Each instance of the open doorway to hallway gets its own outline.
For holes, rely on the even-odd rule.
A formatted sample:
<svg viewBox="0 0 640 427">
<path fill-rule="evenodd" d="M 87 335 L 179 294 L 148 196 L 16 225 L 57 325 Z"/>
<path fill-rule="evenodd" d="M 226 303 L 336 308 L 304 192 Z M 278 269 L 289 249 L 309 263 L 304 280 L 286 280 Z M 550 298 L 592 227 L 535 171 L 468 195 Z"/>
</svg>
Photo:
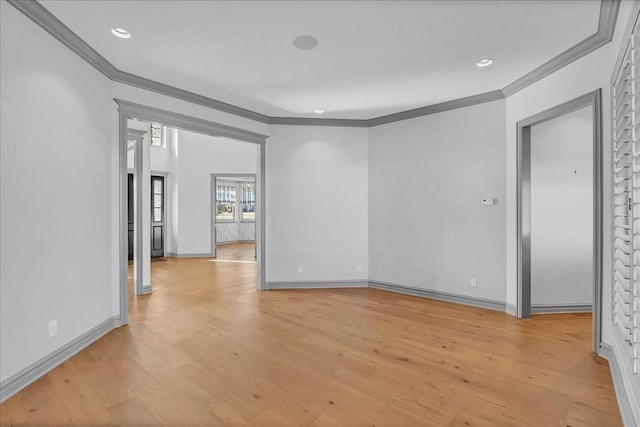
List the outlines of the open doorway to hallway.
<svg viewBox="0 0 640 427">
<path fill-rule="evenodd" d="M 591 105 L 532 126 L 530 154 L 531 172 L 530 189 L 531 241 L 531 310 L 534 320 L 543 321 L 536 316 L 551 316 L 559 319 L 557 334 L 579 337 L 587 356 L 591 351 L 590 340 L 592 334 L 594 266 L 593 253 L 594 236 L 593 193 L 593 107 Z"/>
<path fill-rule="evenodd" d="M 166 187 L 166 240 L 165 253 L 176 258 L 211 258 L 211 230 L 203 232 L 203 228 L 211 227 L 211 207 L 210 180 L 211 170 L 226 172 L 239 170 L 237 159 L 233 160 L 228 154 L 245 151 L 244 158 L 255 168 L 246 172 L 255 174 L 255 231 L 256 259 L 253 283 L 254 289 L 265 289 L 265 187 L 266 161 L 265 146 L 267 135 L 182 114 L 116 99 L 118 106 L 119 122 L 119 194 L 120 206 L 119 229 L 119 302 L 120 324 L 129 324 L 129 282 L 133 279 L 135 296 L 151 291 L 150 233 L 151 201 L 145 203 L 143 199 L 147 193 L 142 189 L 148 188 L 144 181 L 151 173 L 150 158 L 144 154 L 151 144 L 144 144 L 144 134 L 136 136 L 141 131 L 129 130 L 129 124 L 134 117 L 143 122 L 160 124 L 161 129 L 172 129 L 164 136 L 176 137 L 169 150 L 176 170 L 167 174 Z M 135 206 L 134 235 L 134 261 L 133 272 L 128 266 L 127 249 L 128 222 L 126 209 L 128 196 L 127 177 L 131 143 L 134 143 L 134 200 Z M 230 151 L 225 155 L 205 156 L 217 143 L 227 143 Z M 191 164 L 181 167 L 185 158 L 192 158 Z M 180 206 L 189 201 L 191 208 L 181 209 Z M 201 202 L 207 207 L 197 208 Z M 163 135 L 153 135 L 161 140 Z"/>
<path fill-rule="evenodd" d="M 592 351 L 599 353 L 602 333 L 602 176 L 601 91 L 597 90 L 518 122 L 518 317 L 526 318 L 536 313 L 577 313 L 591 321 Z"/>
<path fill-rule="evenodd" d="M 205 276 L 212 276 L 196 290 L 204 292 L 214 292 L 221 287 L 234 285 L 257 287 L 256 236 L 256 222 L 258 218 L 256 206 L 256 179 L 259 158 L 257 144 L 203 134 L 144 120 L 129 118 L 127 122 L 128 145 L 127 158 L 127 246 L 130 262 L 128 267 L 130 316 L 136 318 L 141 307 L 146 313 L 150 298 L 167 300 L 160 305 L 166 307 L 174 303 L 165 299 L 174 297 L 180 299 L 185 292 L 182 283 L 189 280 L 191 270 L 205 270 Z M 221 209 L 226 226 L 234 225 L 221 235 L 220 246 L 225 246 L 219 253 L 229 262 L 247 263 L 252 265 L 240 270 L 217 264 L 215 222 L 211 221 L 212 205 L 215 219 L 215 206 L 226 201 L 227 211 Z M 227 199 L 218 201 L 217 194 L 211 192 L 212 173 L 222 171 Z"/>
<path fill-rule="evenodd" d="M 593 309 L 593 234 L 594 227 L 593 208 L 593 106 L 588 106 L 531 127 L 531 313 L 568 312 L 592 313 Z"/>
</svg>

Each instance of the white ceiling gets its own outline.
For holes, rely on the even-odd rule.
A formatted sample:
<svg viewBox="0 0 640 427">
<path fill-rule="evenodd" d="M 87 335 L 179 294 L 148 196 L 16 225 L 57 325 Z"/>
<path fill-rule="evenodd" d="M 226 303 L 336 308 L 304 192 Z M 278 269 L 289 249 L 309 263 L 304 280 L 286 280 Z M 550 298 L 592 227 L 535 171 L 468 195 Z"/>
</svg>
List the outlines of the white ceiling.
<svg viewBox="0 0 640 427">
<path fill-rule="evenodd" d="M 41 3 L 83 39 L 119 69 L 271 116 L 342 118 L 365 119 L 503 88 L 510 83 L 597 31 L 600 0 L 353 1 L 158 1 L 46 0 Z M 315 36 L 320 43 L 315 50 L 297 50 L 292 43 L 294 38 L 304 34 Z M 128 40 L 115 38 L 110 31 L 113 27 L 125 28 L 134 35 Z M 483 57 L 496 58 L 492 67 L 479 69 L 474 64 Z M 319 108 L 327 110 L 321 117 L 312 112 Z"/>
</svg>

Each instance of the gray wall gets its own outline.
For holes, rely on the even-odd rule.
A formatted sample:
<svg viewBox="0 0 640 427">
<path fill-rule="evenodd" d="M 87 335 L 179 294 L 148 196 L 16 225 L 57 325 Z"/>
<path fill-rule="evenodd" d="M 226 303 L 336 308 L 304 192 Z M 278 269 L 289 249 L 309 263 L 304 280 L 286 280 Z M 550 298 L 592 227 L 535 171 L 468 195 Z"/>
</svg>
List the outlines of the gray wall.
<svg viewBox="0 0 640 427">
<path fill-rule="evenodd" d="M 592 150 L 593 138 L 593 107 L 589 107 L 531 127 L 531 293 L 533 305 L 591 304 L 593 289 L 593 237 L 593 155 Z"/>
<path fill-rule="evenodd" d="M 266 264 L 267 281 L 367 280 L 368 243 L 367 198 L 367 162 L 368 156 L 367 129 L 305 126 L 277 126 L 270 126 L 270 137 L 266 145 L 266 210 Z M 303 272 L 299 274 L 297 266 L 303 266 Z"/>
<path fill-rule="evenodd" d="M 6 2 L 1 2 L 0 91 L 2 95 L 0 142 L 0 242 L 0 380 L 4 380 L 112 317 L 112 284 L 115 279 L 111 273 L 112 235 L 112 218 L 119 211 L 111 202 L 112 105 L 109 81 L 90 66 Z M 58 320 L 58 335 L 50 339 L 48 335 L 48 321 Z"/>
<path fill-rule="evenodd" d="M 372 128 L 369 133 L 369 259 L 371 280 L 471 296 L 505 302 L 505 102 L 501 100 Z M 497 198 L 497 205 L 490 207 L 481 206 L 481 198 Z M 470 287 L 471 277 L 477 278 L 478 287 Z"/>
</svg>

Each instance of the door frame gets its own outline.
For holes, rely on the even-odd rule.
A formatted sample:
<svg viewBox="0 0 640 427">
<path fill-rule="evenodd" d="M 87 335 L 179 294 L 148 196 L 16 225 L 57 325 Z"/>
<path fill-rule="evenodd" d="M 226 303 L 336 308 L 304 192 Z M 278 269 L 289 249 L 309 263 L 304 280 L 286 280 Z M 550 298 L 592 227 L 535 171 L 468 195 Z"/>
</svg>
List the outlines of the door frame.
<svg viewBox="0 0 640 427">
<path fill-rule="evenodd" d="M 211 198 L 211 219 L 209 222 L 211 226 L 211 257 L 217 257 L 217 240 L 215 223 L 216 224 L 215 218 L 216 214 L 216 198 L 215 196 L 217 188 L 217 179 L 226 177 L 237 178 L 241 178 L 245 177 L 254 179 L 254 184 L 257 188 L 257 173 L 248 173 L 244 174 L 240 173 L 211 173 L 211 190 L 210 194 Z M 257 225 L 258 219 L 257 217 L 253 224 Z M 256 208 L 256 214 L 260 216 L 260 213 Z M 257 233 L 255 233 L 254 238 L 257 237 Z M 257 242 L 256 238 L 253 242 Z"/>
<path fill-rule="evenodd" d="M 593 249 L 592 255 L 593 267 L 593 350 L 598 354 L 602 338 L 603 243 L 603 142 L 602 119 L 602 90 L 598 89 L 591 92 L 517 122 L 517 308 L 517 318 L 527 318 L 531 316 L 531 159 L 531 127 L 586 107 L 591 106 L 593 111 Z"/>
<path fill-rule="evenodd" d="M 127 119 L 132 118 L 161 123 L 167 126 L 212 136 L 229 138 L 258 145 L 258 152 L 256 182 L 256 210 L 260 219 L 256 223 L 257 275 L 257 290 L 265 290 L 265 248 L 266 244 L 265 221 L 265 208 L 266 196 L 265 185 L 266 163 L 266 140 L 269 136 L 211 121 L 114 98 L 118 106 L 119 138 L 118 144 L 119 162 L 119 256 L 119 293 L 120 321 L 121 325 L 128 324 L 128 304 L 127 213 Z M 138 259 L 142 259 L 141 248 L 135 248 Z M 135 164 L 136 169 L 142 165 Z"/>
</svg>

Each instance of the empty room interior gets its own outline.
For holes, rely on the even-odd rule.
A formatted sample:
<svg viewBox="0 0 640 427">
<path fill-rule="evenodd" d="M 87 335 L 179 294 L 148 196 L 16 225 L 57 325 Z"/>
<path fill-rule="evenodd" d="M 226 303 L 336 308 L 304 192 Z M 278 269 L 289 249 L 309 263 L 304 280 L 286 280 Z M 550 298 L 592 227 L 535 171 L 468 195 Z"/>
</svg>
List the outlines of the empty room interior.
<svg viewBox="0 0 640 427">
<path fill-rule="evenodd" d="M 214 1 L 0 0 L 0 425 L 267 426 L 640 426 L 640 0 Z"/>
</svg>

